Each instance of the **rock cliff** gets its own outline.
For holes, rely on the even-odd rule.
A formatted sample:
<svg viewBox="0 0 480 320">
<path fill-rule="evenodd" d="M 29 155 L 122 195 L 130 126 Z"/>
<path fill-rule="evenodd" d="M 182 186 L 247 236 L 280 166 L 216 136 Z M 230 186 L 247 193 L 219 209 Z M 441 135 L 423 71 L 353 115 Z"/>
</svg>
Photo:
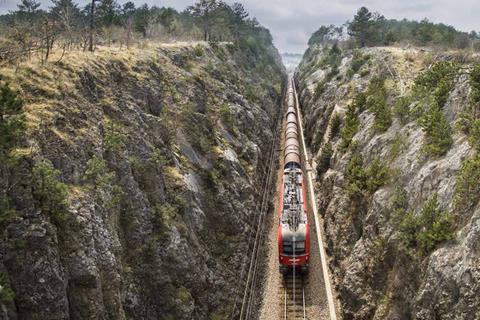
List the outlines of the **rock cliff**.
<svg viewBox="0 0 480 320">
<path fill-rule="evenodd" d="M 309 148 L 314 157 L 317 197 L 325 228 L 331 269 L 342 306 L 343 319 L 478 319 L 480 307 L 480 207 L 478 193 L 480 186 L 480 163 L 478 153 L 478 107 L 479 67 L 477 58 L 455 52 L 441 53 L 423 49 L 388 47 L 347 50 L 334 45 L 329 47 L 311 46 L 305 54 L 296 74 Z"/>
<path fill-rule="evenodd" d="M 9 163 L 2 163 L 2 199 L 0 261 L 1 319 L 229 319 L 239 284 L 238 274 L 244 259 L 251 220 L 260 196 L 258 189 L 265 170 L 265 160 L 273 138 L 272 134 L 279 108 L 284 72 L 274 47 L 262 53 L 248 51 L 230 44 L 195 45 L 155 45 L 142 49 L 121 50 L 104 48 L 93 54 L 71 53 L 60 61 L 43 66 L 32 62 L 14 69 L 4 67 L 0 71 L 2 81 L 9 84 L 23 101 L 27 130 L 22 140 L 8 151 Z"/>
</svg>

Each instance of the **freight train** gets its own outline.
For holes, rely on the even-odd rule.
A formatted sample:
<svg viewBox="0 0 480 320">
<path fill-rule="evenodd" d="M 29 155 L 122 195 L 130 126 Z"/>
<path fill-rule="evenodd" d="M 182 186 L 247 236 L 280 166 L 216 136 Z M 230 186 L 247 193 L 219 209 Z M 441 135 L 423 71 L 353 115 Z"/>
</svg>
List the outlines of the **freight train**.
<svg viewBox="0 0 480 320">
<path fill-rule="evenodd" d="M 287 109 L 285 117 L 284 162 L 283 172 L 280 189 L 278 210 L 279 220 L 278 236 L 279 268 L 281 273 L 287 274 L 293 270 L 296 272 L 304 273 L 308 272 L 310 245 L 307 209 L 306 189 L 303 180 L 300 151 L 300 146 L 298 136 L 298 124 L 293 87 L 292 82 L 289 82 L 287 93 Z"/>
</svg>

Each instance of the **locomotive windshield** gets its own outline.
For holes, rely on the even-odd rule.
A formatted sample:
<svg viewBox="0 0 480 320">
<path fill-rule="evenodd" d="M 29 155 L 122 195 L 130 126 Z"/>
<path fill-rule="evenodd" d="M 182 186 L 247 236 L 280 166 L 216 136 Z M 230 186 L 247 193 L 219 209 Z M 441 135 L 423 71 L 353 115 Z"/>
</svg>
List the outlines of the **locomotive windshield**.
<svg viewBox="0 0 480 320">
<path fill-rule="evenodd" d="M 293 242 L 289 241 L 283 241 L 283 254 L 288 255 L 300 255 L 305 254 L 305 241 L 297 241 Z"/>
</svg>

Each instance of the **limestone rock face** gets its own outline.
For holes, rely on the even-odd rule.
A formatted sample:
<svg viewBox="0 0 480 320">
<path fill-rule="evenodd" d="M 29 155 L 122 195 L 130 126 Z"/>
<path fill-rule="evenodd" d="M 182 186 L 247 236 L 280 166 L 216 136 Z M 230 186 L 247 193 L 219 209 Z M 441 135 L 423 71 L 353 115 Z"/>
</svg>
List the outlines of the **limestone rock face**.
<svg viewBox="0 0 480 320">
<path fill-rule="evenodd" d="M 433 156 L 425 153 L 426 135 L 413 113 L 402 123 L 393 106 L 400 96 L 409 96 L 415 77 L 429 70 L 432 54 L 423 50 L 394 48 L 370 48 L 361 50 L 361 55 L 368 58 L 358 70 L 352 70 L 353 51 L 344 50 L 334 73 L 323 57 L 328 54 L 328 49 L 312 46 L 297 70 L 296 76 L 305 123 L 307 142 L 316 163 L 327 163 L 327 168 L 320 169 L 316 178 L 319 207 L 324 220 L 331 270 L 342 307 L 343 319 L 477 319 L 480 315 L 480 256 L 478 241 L 480 236 L 479 203 L 475 203 L 470 210 L 459 211 L 455 204 L 457 180 L 463 164 L 477 155 L 466 136 L 458 127 L 459 116 L 468 108 L 470 87 L 468 74 L 461 72 L 455 77 L 454 85 L 442 110 L 452 129 L 453 144 L 442 156 Z M 436 193 L 439 209 L 453 213 L 453 239 L 438 243 L 427 253 L 419 253 L 418 247 L 412 246 L 406 249 L 403 240 L 405 215 L 409 212 L 418 217 L 425 204 Z M 385 79 L 385 86 L 388 93 L 387 105 L 393 121 L 384 132 L 374 130 L 375 114 L 367 108 L 356 109 L 358 128 L 351 141 L 355 146 L 343 147 L 340 131 L 345 125 L 347 108 L 359 92 L 366 92 L 371 79 L 381 76 Z M 346 171 L 356 149 L 359 153 L 365 170 L 376 159 L 389 170 L 390 180 L 371 193 L 367 190 L 356 196 L 352 196 Z M 403 204 L 399 211 L 394 206 L 399 190 L 403 190 Z M 335 118 L 342 119 L 341 129 L 332 129 Z M 408 109 L 413 110 L 419 102 L 413 95 Z M 455 60 L 455 56 L 438 56 L 437 60 Z M 332 153 L 325 157 L 327 144 L 332 146 Z M 469 63 L 464 63 L 462 70 L 469 68 Z"/>
<path fill-rule="evenodd" d="M 3 283 L 13 291 L 13 298 L 1 298 L 0 319 L 221 319 L 230 318 L 241 281 L 239 274 L 247 247 L 251 224 L 260 195 L 256 190 L 265 173 L 265 162 L 271 145 L 279 107 L 284 71 L 274 49 L 270 52 L 272 64 L 260 67 L 232 46 L 199 44 L 200 48 L 186 45 L 158 46 L 143 50 L 133 49 L 124 52 L 102 49 L 94 55 L 67 56 L 55 65 L 21 67 L 16 71 L 5 69 L 0 72 L 19 92 L 25 101 L 28 135 L 19 150 L 23 153 L 11 175 L 9 197 L 16 210 L 15 217 L 1 222 L 0 267 Z M 55 220 L 40 203 L 32 185 L 32 168 L 47 160 L 59 173 L 58 179 L 69 190 L 64 220 Z"/>
</svg>

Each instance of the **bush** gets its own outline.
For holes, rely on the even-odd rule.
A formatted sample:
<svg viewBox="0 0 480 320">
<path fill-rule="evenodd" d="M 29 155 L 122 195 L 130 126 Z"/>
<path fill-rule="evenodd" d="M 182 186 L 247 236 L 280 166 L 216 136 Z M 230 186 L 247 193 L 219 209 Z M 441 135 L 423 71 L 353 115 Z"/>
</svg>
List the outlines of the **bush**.
<svg viewBox="0 0 480 320">
<path fill-rule="evenodd" d="M 339 115 L 335 113 L 332 117 L 330 125 L 330 130 L 329 139 L 331 140 L 335 138 L 338 134 L 340 132 L 340 128 L 342 124 L 342 121 Z"/>
<path fill-rule="evenodd" d="M 407 194 L 406 190 L 402 187 L 400 186 L 396 186 L 394 190 L 391 206 L 392 217 L 394 225 L 400 224 L 403 219 L 404 219 L 406 211 L 408 208 L 408 201 Z"/>
<path fill-rule="evenodd" d="M 389 183 L 391 177 L 389 168 L 381 162 L 380 158 L 375 158 L 367 168 L 365 174 L 367 178 L 366 183 L 366 189 L 369 194 L 373 194 L 381 187 Z"/>
<path fill-rule="evenodd" d="M 342 140 L 341 145 L 341 149 L 347 149 L 351 143 L 353 138 L 358 131 L 360 122 L 356 113 L 356 109 L 354 104 L 350 104 L 348 107 L 345 118 L 345 122 L 344 125 L 340 131 L 340 135 Z"/>
<path fill-rule="evenodd" d="M 333 154 L 333 149 L 330 141 L 323 146 L 319 159 L 317 166 L 317 174 L 318 176 L 322 176 L 330 167 L 330 161 Z"/>
<path fill-rule="evenodd" d="M 234 118 L 231 113 L 230 109 L 228 105 L 223 105 L 220 109 L 220 116 L 222 120 L 223 123 L 225 124 L 227 128 L 232 129 L 233 129 L 234 123 Z"/>
<path fill-rule="evenodd" d="M 104 141 L 104 146 L 107 151 L 119 151 L 125 140 L 125 136 L 122 131 L 122 127 L 116 123 L 111 120 L 107 120 L 105 124 Z"/>
<path fill-rule="evenodd" d="M 421 126 L 426 135 L 426 144 L 424 147 L 424 152 L 434 156 L 442 156 L 448 151 L 453 143 L 451 126 L 447 119 L 441 110 L 434 106 L 432 106 L 429 110 L 425 112 L 419 120 Z"/>
<path fill-rule="evenodd" d="M 0 272 L 0 299 L 3 304 L 7 304 L 12 302 L 15 296 L 15 294 L 12 289 L 10 285 L 10 282 L 6 273 L 2 272 Z"/>
<path fill-rule="evenodd" d="M 372 195 L 381 187 L 389 183 L 391 176 L 389 168 L 381 162 L 379 158 L 374 159 L 367 168 L 363 168 L 363 160 L 361 154 L 356 146 L 351 158 L 347 164 L 345 175 L 348 185 L 346 189 L 349 196 Z"/>
<path fill-rule="evenodd" d="M 392 122 L 390 110 L 387 105 L 387 91 L 384 83 L 384 79 L 376 77 L 371 80 L 368 87 L 367 94 L 367 98 L 366 103 L 368 108 L 375 116 L 374 124 L 374 128 L 376 132 L 383 132 L 387 130 L 390 126 Z"/>
<path fill-rule="evenodd" d="M 11 89 L 8 84 L 0 83 L 0 152 L 5 153 L 17 143 L 20 138 L 22 138 L 26 129 L 25 118 L 23 112 L 23 101 L 18 96 L 18 94 Z"/>
<path fill-rule="evenodd" d="M 470 83 L 471 91 L 469 99 L 469 105 L 466 111 L 461 114 L 459 122 L 460 127 L 464 133 L 468 136 L 470 145 L 476 149 L 476 150 L 480 151 L 480 118 L 479 120 L 480 112 L 480 64 L 476 64 L 473 68 L 469 75 L 470 79 Z"/>
<path fill-rule="evenodd" d="M 459 211 L 469 210 L 480 201 L 480 155 L 476 154 L 475 158 L 465 161 L 462 165 L 462 167 L 458 174 L 457 178 L 454 204 L 455 202 L 455 208 L 461 210 Z"/>
<path fill-rule="evenodd" d="M 154 206 L 151 210 L 152 219 L 153 225 L 158 233 L 162 234 L 163 233 L 171 228 L 171 225 L 177 214 L 177 209 L 169 203 L 165 203 L 163 204 Z"/>
<path fill-rule="evenodd" d="M 317 99 L 325 92 L 326 88 L 326 83 L 325 81 L 321 81 L 316 84 L 315 89 L 314 95 L 315 99 Z"/>
<path fill-rule="evenodd" d="M 355 148 L 350 159 L 347 164 L 346 168 L 345 177 L 348 184 L 346 189 L 347 193 L 350 197 L 354 196 L 358 197 L 363 195 L 363 192 L 366 188 L 366 179 L 367 181 L 366 173 L 363 167 L 363 159 L 356 145 Z"/>
<path fill-rule="evenodd" d="M 197 44 L 194 48 L 194 52 L 197 57 L 202 57 L 204 55 L 204 51 L 203 47 L 199 44 Z"/>
<path fill-rule="evenodd" d="M 6 222 L 10 221 L 10 220 L 18 215 L 18 213 L 15 209 L 11 207 L 10 203 L 10 199 L 5 195 L 0 195 L 0 225 Z"/>
<path fill-rule="evenodd" d="M 408 122 L 410 114 L 410 107 L 411 101 L 410 97 L 404 96 L 403 96 L 398 99 L 397 100 L 394 107 L 394 112 L 395 114 L 399 119 L 402 124 L 406 124 Z"/>
<path fill-rule="evenodd" d="M 88 182 L 94 185 L 96 189 L 98 188 L 102 189 L 111 185 L 115 177 L 115 173 L 108 170 L 106 162 L 102 159 L 94 155 L 87 163 L 87 167 L 84 175 L 84 179 Z"/>
<path fill-rule="evenodd" d="M 353 52 L 353 56 L 350 69 L 348 72 L 349 77 L 350 77 L 357 73 L 364 64 L 370 59 L 370 55 L 363 55 L 361 51 L 359 50 L 354 50 Z"/>
<path fill-rule="evenodd" d="M 390 160 L 394 160 L 396 158 L 405 151 L 407 147 L 405 139 L 405 135 L 401 134 L 397 134 L 393 140 L 392 140 L 390 148 Z"/>
<path fill-rule="evenodd" d="M 56 225 L 60 225 L 66 222 L 68 205 L 67 200 L 68 190 L 66 184 L 59 181 L 60 171 L 53 168 L 53 166 L 50 161 L 45 160 L 33 166 L 32 173 L 32 177 L 33 195 L 36 201 L 37 200 L 42 211 L 43 212 L 48 214 Z"/>
<path fill-rule="evenodd" d="M 406 215 L 401 224 L 400 231 L 405 249 L 416 250 L 422 255 L 427 255 L 433 251 L 437 245 L 445 241 L 453 239 L 454 235 L 453 218 L 449 212 L 441 210 L 438 201 L 436 193 L 432 198 L 425 202 L 420 212 L 417 216 L 410 212 Z"/>
<path fill-rule="evenodd" d="M 437 63 L 429 70 L 416 78 L 413 89 L 414 93 L 421 98 L 427 96 L 432 96 L 435 105 L 438 109 L 442 109 L 447 100 L 450 92 L 453 88 L 457 74 L 459 69 L 458 65 L 452 62 L 442 61 Z"/>
</svg>

